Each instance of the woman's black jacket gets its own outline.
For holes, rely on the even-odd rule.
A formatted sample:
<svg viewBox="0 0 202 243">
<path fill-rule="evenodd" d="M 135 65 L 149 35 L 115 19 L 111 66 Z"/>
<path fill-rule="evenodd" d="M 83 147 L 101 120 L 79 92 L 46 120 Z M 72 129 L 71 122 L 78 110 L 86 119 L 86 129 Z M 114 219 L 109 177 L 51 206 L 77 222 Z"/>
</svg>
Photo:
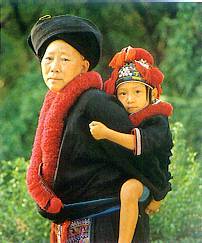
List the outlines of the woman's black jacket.
<svg viewBox="0 0 202 243">
<path fill-rule="evenodd" d="M 95 140 L 90 133 L 89 128 L 89 123 L 93 121 L 100 121 L 110 128 L 123 133 L 131 133 L 133 126 L 128 118 L 128 114 L 116 98 L 96 89 L 91 89 L 83 93 L 71 109 L 65 120 L 65 125 L 62 138 L 59 157 L 54 179 L 54 193 L 60 198 L 64 204 L 67 204 L 103 198 L 114 197 L 118 200 L 121 186 L 128 178 L 138 178 L 151 189 L 155 189 L 156 193 L 159 192 L 159 200 L 163 198 L 170 189 L 168 180 L 164 176 L 164 171 L 160 171 L 165 179 L 159 178 L 160 184 L 158 188 L 158 178 L 154 178 L 157 182 L 155 186 L 148 178 L 145 178 L 142 165 L 144 162 L 143 158 L 135 156 L 132 152 L 116 144 L 106 140 Z M 42 212 L 43 216 L 57 221 L 63 218 L 71 219 L 71 212 L 62 210 L 61 213 L 53 215 Z M 141 166 L 136 165 L 141 162 Z M 161 188 L 164 191 L 162 195 Z M 95 211 L 100 210 L 96 208 Z"/>
</svg>

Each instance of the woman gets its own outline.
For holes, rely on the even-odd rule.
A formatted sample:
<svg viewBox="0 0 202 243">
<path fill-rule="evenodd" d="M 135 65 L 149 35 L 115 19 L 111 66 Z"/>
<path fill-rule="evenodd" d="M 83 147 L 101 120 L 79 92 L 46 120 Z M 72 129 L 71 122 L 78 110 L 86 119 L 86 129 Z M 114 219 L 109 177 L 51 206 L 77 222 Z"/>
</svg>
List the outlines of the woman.
<svg viewBox="0 0 202 243">
<path fill-rule="evenodd" d="M 126 180 L 140 173 L 135 169 L 135 158 L 132 152 L 108 141 L 95 141 L 89 131 L 89 124 L 93 119 L 102 122 L 113 129 L 125 133 L 130 133 L 132 125 L 124 108 L 118 103 L 114 97 L 108 95 L 102 91 L 102 80 L 98 73 L 91 71 L 98 63 L 101 51 L 101 35 L 96 26 L 89 21 L 75 16 L 64 15 L 55 17 L 47 16 L 41 18 L 34 26 L 28 39 L 30 47 L 41 62 L 42 74 L 49 91 L 46 96 L 41 110 L 33 147 L 31 160 L 27 175 L 27 185 L 30 194 L 37 204 L 42 215 L 54 221 L 51 237 L 52 242 L 78 242 L 82 240 L 86 242 L 117 242 L 119 213 L 118 212 L 120 187 Z M 148 224 L 148 216 L 146 216 L 142 204 L 141 215 L 135 236 L 138 242 L 148 242 L 149 229 Z"/>
</svg>

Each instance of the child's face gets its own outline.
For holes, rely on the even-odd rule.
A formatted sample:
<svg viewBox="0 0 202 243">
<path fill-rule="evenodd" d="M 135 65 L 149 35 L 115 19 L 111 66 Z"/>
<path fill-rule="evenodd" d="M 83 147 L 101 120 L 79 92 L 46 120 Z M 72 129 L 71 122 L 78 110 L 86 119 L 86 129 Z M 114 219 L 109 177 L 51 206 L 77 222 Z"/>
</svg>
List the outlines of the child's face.
<svg viewBox="0 0 202 243">
<path fill-rule="evenodd" d="M 117 92 L 117 97 L 118 99 L 123 105 L 127 111 L 128 113 L 132 113 L 137 112 L 149 105 L 149 101 L 147 98 L 146 86 L 144 84 L 136 82 L 129 82 L 127 83 L 123 83 L 118 87 Z"/>
</svg>

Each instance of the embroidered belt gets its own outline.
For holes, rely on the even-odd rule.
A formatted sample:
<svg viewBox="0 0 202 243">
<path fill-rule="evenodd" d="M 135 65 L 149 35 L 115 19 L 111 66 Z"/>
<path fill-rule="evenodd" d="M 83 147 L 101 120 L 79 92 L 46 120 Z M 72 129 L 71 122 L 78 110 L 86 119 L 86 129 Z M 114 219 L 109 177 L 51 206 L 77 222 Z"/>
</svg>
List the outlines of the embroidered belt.
<svg viewBox="0 0 202 243">
<path fill-rule="evenodd" d="M 91 220 L 89 219 L 78 219 L 80 220 L 75 220 L 71 221 L 69 228 L 68 237 L 67 243 L 90 243 L 90 236 L 91 224 Z"/>
</svg>

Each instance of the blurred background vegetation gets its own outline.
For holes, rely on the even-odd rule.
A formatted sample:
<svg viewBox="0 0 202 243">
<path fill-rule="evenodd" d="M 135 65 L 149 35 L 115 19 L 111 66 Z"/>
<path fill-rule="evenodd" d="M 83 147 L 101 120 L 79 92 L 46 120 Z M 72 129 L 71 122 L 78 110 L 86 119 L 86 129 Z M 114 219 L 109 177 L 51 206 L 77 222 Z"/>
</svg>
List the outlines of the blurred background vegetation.
<svg viewBox="0 0 202 243">
<path fill-rule="evenodd" d="M 202 169 L 201 165 L 202 157 L 202 80 L 202 67 L 201 63 L 202 55 L 202 27 L 200 19 L 202 15 L 202 5 L 198 3 L 155 3 L 127 1 L 71 0 L 37 0 L 1 0 L 1 38 L 0 63 L 1 67 L 0 80 L 0 206 L 0 242 L 48 242 L 49 222 L 39 216 L 36 212 L 34 202 L 27 196 L 25 181 L 25 175 L 28 164 L 39 111 L 46 89 L 43 83 L 40 71 L 40 65 L 27 46 L 26 40 L 32 25 L 40 17 L 47 14 L 53 15 L 70 14 L 88 18 L 97 24 L 103 34 L 103 54 L 102 59 L 96 70 L 102 74 L 104 80 L 108 77 L 110 70 L 107 66 L 112 56 L 119 50 L 128 45 L 146 48 L 154 55 L 157 64 L 165 74 L 163 99 L 174 104 L 174 113 L 170 121 L 175 145 L 173 151 L 171 170 L 174 176 L 173 183 L 173 191 L 165 198 L 160 213 L 151 217 L 151 236 L 152 242 L 202 242 L 202 213 L 201 200 L 202 190 L 201 175 Z"/>
</svg>

